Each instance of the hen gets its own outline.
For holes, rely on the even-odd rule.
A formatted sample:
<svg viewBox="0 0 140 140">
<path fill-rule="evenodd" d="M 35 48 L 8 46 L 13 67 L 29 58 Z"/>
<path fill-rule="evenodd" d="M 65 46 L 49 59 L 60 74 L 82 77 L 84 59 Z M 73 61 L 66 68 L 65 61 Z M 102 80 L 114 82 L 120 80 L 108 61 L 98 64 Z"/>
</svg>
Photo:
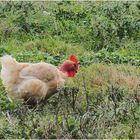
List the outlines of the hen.
<svg viewBox="0 0 140 140">
<path fill-rule="evenodd" d="M 15 59 L 8 55 L 6 55 L 1 58 L 2 71 L 1 69 L 1 77 L 3 81 L 3 83 L 8 93 L 8 96 L 13 97 L 18 97 L 27 100 L 31 99 L 32 100 L 39 101 L 43 99 L 47 99 L 51 96 L 56 93 L 57 89 L 63 87 L 65 81 L 67 77 L 74 77 L 78 69 L 78 61 L 76 57 L 77 56 L 72 55 L 70 56 L 70 60 L 66 60 L 60 67 L 60 69 L 51 64 L 45 63 L 44 62 L 38 63 L 20 63 L 15 60 Z"/>
</svg>

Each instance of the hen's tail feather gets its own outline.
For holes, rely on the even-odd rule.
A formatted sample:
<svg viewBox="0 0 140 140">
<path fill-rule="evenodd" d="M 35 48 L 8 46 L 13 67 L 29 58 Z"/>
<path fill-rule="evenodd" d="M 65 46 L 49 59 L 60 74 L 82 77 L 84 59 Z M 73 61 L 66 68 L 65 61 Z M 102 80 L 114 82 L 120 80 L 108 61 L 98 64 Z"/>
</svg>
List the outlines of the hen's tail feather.
<svg viewBox="0 0 140 140">
<path fill-rule="evenodd" d="M 7 55 L 3 55 L 5 56 L 1 57 L 0 61 L 2 66 L 3 67 L 7 69 L 15 69 L 15 66 L 19 63 L 13 58 L 11 57 L 13 56 Z"/>
</svg>

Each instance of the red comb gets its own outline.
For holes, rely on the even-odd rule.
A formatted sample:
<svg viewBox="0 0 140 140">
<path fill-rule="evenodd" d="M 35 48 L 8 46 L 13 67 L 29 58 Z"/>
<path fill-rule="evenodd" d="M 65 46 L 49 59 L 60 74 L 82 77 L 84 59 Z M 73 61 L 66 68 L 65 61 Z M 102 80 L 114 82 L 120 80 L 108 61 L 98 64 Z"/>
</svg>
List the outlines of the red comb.
<svg viewBox="0 0 140 140">
<path fill-rule="evenodd" d="M 70 58 L 70 60 L 74 62 L 76 65 L 76 69 L 78 69 L 78 60 L 76 56 L 75 55 L 71 55 Z"/>
</svg>

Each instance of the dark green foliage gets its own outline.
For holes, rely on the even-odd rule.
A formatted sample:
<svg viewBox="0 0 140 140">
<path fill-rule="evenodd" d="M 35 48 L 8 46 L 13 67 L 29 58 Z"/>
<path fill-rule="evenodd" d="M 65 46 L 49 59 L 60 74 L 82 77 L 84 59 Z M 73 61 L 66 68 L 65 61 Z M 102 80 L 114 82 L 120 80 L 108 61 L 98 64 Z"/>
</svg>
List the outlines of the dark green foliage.
<svg viewBox="0 0 140 140">
<path fill-rule="evenodd" d="M 2 42 L 12 37 L 16 38 L 21 41 L 30 40 L 34 40 L 34 38 L 41 38 L 53 36 L 68 43 L 78 44 L 83 46 L 86 50 L 95 51 L 102 51 L 96 55 L 99 61 L 106 61 L 108 60 L 113 63 L 130 63 L 134 65 L 139 65 L 139 59 L 140 53 L 139 46 L 140 32 L 139 9 L 139 2 L 76 2 L 22 2 L 14 2 L 1 2 L 0 9 L 1 21 L 0 34 L 1 34 L 0 38 Z M 116 52 L 120 49 L 129 52 L 133 52 L 131 57 L 129 53 L 125 56 L 119 52 Z M 42 13 L 45 11 L 46 15 Z M 136 50 L 135 52 L 132 50 Z"/>
<path fill-rule="evenodd" d="M 37 35 L 41 36 L 43 32 L 47 31 L 50 35 L 54 35 L 58 36 L 66 41 L 71 42 L 83 44 L 86 48 L 97 51 L 103 48 L 107 48 L 110 52 L 116 48 L 123 47 L 124 40 L 133 39 L 136 43 L 139 39 L 140 32 L 139 10 L 137 6 L 137 2 L 78 2 L 49 2 L 43 3 L 45 2 L 32 3 L 34 2 L 26 2 L 20 1 L 22 2 L 3 2 L 1 5 L 1 19 L 6 21 L 7 16 L 11 16 L 8 14 L 12 14 L 16 15 L 11 21 L 18 31 Z M 2 29 L 5 35 L 10 34 L 10 29 Z M 49 13 L 47 17 L 43 15 L 43 10 Z M 52 4 L 54 7 L 52 9 L 48 6 Z M 38 4 L 38 8 L 34 6 Z M 39 19 L 37 18 L 39 15 Z"/>
</svg>

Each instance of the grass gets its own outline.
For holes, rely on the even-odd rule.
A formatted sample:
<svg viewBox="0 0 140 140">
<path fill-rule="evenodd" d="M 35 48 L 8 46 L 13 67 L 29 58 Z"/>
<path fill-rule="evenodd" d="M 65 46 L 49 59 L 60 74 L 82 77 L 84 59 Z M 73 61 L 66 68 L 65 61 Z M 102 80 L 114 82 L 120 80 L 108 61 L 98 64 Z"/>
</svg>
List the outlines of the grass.
<svg viewBox="0 0 140 140">
<path fill-rule="evenodd" d="M 5 91 L 3 87 L 0 88 L 2 92 L 1 97 L 2 102 L 1 105 L 1 115 L 0 119 L 2 122 L 0 128 L 1 129 L 0 134 L 1 138 L 67 138 L 131 138 L 139 138 L 139 114 L 140 116 L 139 107 L 139 101 L 136 96 L 139 92 L 140 70 L 133 66 L 117 65 L 94 64 L 87 67 L 81 67 L 78 72 L 74 79 L 68 79 L 66 83 L 66 87 L 60 90 L 59 92 L 44 103 L 41 104 L 33 109 L 29 109 L 22 101 L 15 100 L 12 104 L 8 99 Z"/>
<path fill-rule="evenodd" d="M 15 100 L 12 102 L 8 99 L 6 90 L 3 86 L 2 81 L 0 81 L 0 138 L 3 139 L 57 139 L 98 139 L 108 138 L 113 139 L 129 139 L 140 138 L 139 134 L 140 130 L 140 111 L 139 107 L 140 101 L 140 93 L 139 42 L 139 27 L 137 24 L 137 17 L 139 5 L 137 2 L 131 3 L 116 2 L 113 3 L 95 2 L 93 6 L 93 2 L 71 2 L 67 1 L 67 2 L 9 2 L 9 4 L 2 3 L 3 7 L 1 5 L 2 14 L 0 14 L 2 21 L 0 29 L 0 56 L 6 54 L 10 54 L 16 58 L 19 62 L 37 62 L 44 61 L 56 65 L 58 68 L 62 62 L 68 58 L 70 54 L 74 54 L 78 56 L 79 62 L 79 68 L 78 72 L 74 78 L 67 79 L 65 87 L 48 100 L 40 104 L 33 108 L 29 108 L 22 100 Z M 50 16 L 43 17 L 42 13 L 44 10 L 50 12 Z M 118 23 L 114 22 L 116 17 Z M 111 27 L 114 32 L 109 31 Z M 129 34 L 128 29 L 130 29 L 131 35 Z M 97 31 L 101 32 L 96 36 Z M 111 16 L 107 13 L 111 11 Z M 99 21 L 101 26 L 97 26 Z M 14 10 L 16 14 L 12 14 Z M 123 13 L 119 17 L 119 13 Z M 112 20 L 109 19 L 112 15 Z M 127 10 L 127 3 L 129 7 Z M 121 38 L 123 34 L 125 37 Z M 116 6 L 116 12 L 114 10 Z M 121 27 L 122 34 L 120 31 Z M 23 14 L 25 12 L 26 16 Z"/>
</svg>

